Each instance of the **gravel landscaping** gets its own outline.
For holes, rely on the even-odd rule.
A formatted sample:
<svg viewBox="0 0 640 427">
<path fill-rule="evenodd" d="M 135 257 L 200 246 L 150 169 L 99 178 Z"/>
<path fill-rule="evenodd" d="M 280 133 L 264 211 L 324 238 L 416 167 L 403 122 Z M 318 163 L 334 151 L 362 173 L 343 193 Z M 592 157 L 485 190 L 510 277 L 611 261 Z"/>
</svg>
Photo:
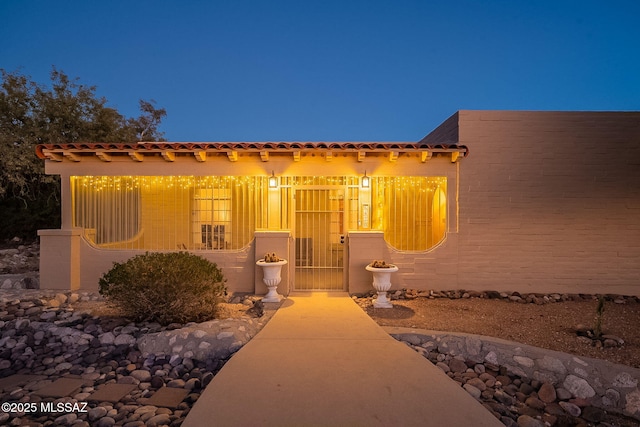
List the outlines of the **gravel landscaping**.
<svg viewBox="0 0 640 427">
<path fill-rule="evenodd" d="M 127 426 L 180 425 L 202 391 L 229 357 L 250 339 L 266 322 L 273 312 L 259 318 L 246 314 L 238 318 L 206 322 L 201 324 L 173 325 L 166 327 L 150 323 L 133 324 L 117 317 L 94 315 L 82 308 L 103 306 L 100 295 L 89 293 L 44 293 L 28 290 L 0 291 L 0 388 L 3 381 L 30 376 L 25 384 L 13 385 L 2 391 L 2 402 L 14 403 L 13 410 L 0 412 L 0 425 L 21 425 L 27 421 L 32 426 L 64 425 L 83 426 Z M 92 396 L 112 384 L 131 386 L 124 395 L 111 402 L 96 400 Z M 162 406 L 152 404 L 154 395 L 164 389 L 174 389 L 176 398 Z M 71 404 L 72 411 L 55 412 L 38 410 L 51 405 Z M 81 385 L 70 393 L 61 386 L 61 380 L 80 380 Z M 211 357 L 204 357 L 197 351 L 206 342 Z M 253 307 L 253 300 L 249 299 L 243 305 L 247 311 Z M 164 346 L 162 340 L 152 338 L 161 337 L 168 339 Z M 152 347 L 165 352 L 149 352 Z"/>
<path fill-rule="evenodd" d="M 255 296 L 235 296 L 221 307 L 222 319 L 203 323 L 173 324 L 165 327 L 152 323 L 131 323 L 122 318 L 95 293 L 42 291 L 37 289 L 38 277 L 32 266 L 37 265 L 37 244 L 0 251 L 0 394 L 13 410 L 0 412 L 0 425 L 59 426 L 180 426 L 204 389 L 227 360 L 265 325 L 278 308 L 277 304 L 263 306 Z M 505 333 L 503 338 L 549 348 L 563 340 L 609 360 L 624 356 L 635 365 L 638 342 L 638 297 L 609 296 L 606 329 L 624 343 L 595 345 L 580 339 L 575 330 L 563 337 L 553 329 L 569 303 L 589 304 L 589 312 L 582 315 L 592 321 L 594 297 L 575 295 L 526 295 L 491 292 L 472 294 L 458 291 L 418 293 L 409 289 L 394 293 L 394 309 L 372 309 L 370 296 L 354 298 L 375 320 L 384 325 L 465 332 L 498 336 Z M 438 338 L 418 339 L 411 334 L 396 336 L 441 369 L 506 425 L 524 427 L 563 426 L 638 426 L 638 420 L 592 405 L 579 377 L 554 383 L 547 378 L 532 378 L 485 355 L 480 359 L 465 357 L 435 343 Z M 598 398 L 603 402 L 621 403 L 640 408 L 640 401 L 633 401 L 638 379 L 632 376 L 622 381 L 621 387 L 632 386 L 621 395 L 612 389 Z M 534 361 L 527 354 L 514 355 L 515 367 L 526 368 Z M 572 329 L 583 317 L 571 314 L 560 323 Z M 549 347 L 533 342 L 538 331 Z"/>
</svg>

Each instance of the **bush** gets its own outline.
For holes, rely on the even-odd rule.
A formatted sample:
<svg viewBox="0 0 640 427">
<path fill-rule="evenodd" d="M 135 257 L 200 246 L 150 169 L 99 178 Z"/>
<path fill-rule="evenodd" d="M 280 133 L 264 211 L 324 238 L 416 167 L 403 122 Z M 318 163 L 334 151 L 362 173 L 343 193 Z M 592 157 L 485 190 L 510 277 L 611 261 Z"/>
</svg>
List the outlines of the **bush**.
<svg viewBox="0 0 640 427">
<path fill-rule="evenodd" d="M 173 323 L 199 322 L 214 319 L 218 304 L 226 293 L 225 280 L 221 271 L 216 265 L 201 257 L 185 252 L 173 253 L 148 253 L 136 256 L 123 263 L 114 263 L 114 267 L 99 280 L 99 293 L 122 310 L 124 316 L 140 321 L 153 321 L 165 325 Z"/>
</svg>

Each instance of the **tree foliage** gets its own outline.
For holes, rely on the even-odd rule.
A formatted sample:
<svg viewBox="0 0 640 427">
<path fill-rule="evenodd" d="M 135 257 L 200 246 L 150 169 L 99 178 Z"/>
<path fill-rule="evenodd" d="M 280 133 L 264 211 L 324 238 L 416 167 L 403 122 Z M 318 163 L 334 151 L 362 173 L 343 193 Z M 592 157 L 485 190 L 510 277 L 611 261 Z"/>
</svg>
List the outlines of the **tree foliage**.
<svg viewBox="0 0 640 427">
<path fill-rule="evenodd" d="M 96 87 L 84 85 L 77 79 L 71 79 L 62 71 L 53 68 L 50 75 L 50 87 L 38 84 L 25 75 L 0 69 L 2 81 L 0 87 L 0 238 L 9 238 L 15 235 L 34 239 L 37 228 L 59 228 L 59 183 L 57 177 L 44 175 L 44 162 L 35 156 L 35 148 L 37 144 L 88 142 L 127 142 L 163 140 L 163 133 L 159 131 L 159 126 L 166 113 L 165 109 L 155 107 L 154 101 L 139 100 L 141 115 L 135 118 L 127 118 L 108 105 L 106 98 L 96 96 Z"/>
</svg>

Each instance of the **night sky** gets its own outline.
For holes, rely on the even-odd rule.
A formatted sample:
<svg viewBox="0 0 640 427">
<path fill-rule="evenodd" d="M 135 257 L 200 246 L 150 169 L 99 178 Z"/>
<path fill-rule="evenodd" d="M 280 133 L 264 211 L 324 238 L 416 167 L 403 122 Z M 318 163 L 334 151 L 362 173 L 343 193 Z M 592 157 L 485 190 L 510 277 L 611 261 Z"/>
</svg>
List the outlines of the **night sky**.
<svg viewBox="0 0 640 427">
<path fill-rule="evenodd" d="M 97 93 L 126 116 L 138 116 L 138 99 L 154 100 L 169 113 L 160 127 L 168 141 L 417 141 L 459 109 L 556 110 L 640 110 L 640 1 L 616 1 L 424 1 L 83 1 L 5 0 L 0 2 L 0 68 L 29 75 L 38 83 L 48 83 L 52 65 L 87 85 L 97 85 Z"/>
</svg>

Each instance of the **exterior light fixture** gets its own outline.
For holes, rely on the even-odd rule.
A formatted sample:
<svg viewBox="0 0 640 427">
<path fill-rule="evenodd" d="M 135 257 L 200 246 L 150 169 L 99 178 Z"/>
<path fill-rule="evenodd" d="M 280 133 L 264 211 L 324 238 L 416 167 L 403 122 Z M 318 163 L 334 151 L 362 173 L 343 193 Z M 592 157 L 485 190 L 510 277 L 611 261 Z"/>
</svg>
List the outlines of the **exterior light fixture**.
<svg viewBox="0 0 640 427">
<path fill-rule="evenodd" d="M 370 177 L 367 176 L 366 171 L 365 171 L 364 175 L 361 179 L 361 184 L 362 188 L 369 188 L 370 186 Z"/>
<path fill-rule="evenodd" d="M 269 188 L 277 188 L 278 186 L 278 178 L 275 176 L 273 171 L 272 170 L 272 174 L 269 178 L 268 184 Z"/>
</svg>

